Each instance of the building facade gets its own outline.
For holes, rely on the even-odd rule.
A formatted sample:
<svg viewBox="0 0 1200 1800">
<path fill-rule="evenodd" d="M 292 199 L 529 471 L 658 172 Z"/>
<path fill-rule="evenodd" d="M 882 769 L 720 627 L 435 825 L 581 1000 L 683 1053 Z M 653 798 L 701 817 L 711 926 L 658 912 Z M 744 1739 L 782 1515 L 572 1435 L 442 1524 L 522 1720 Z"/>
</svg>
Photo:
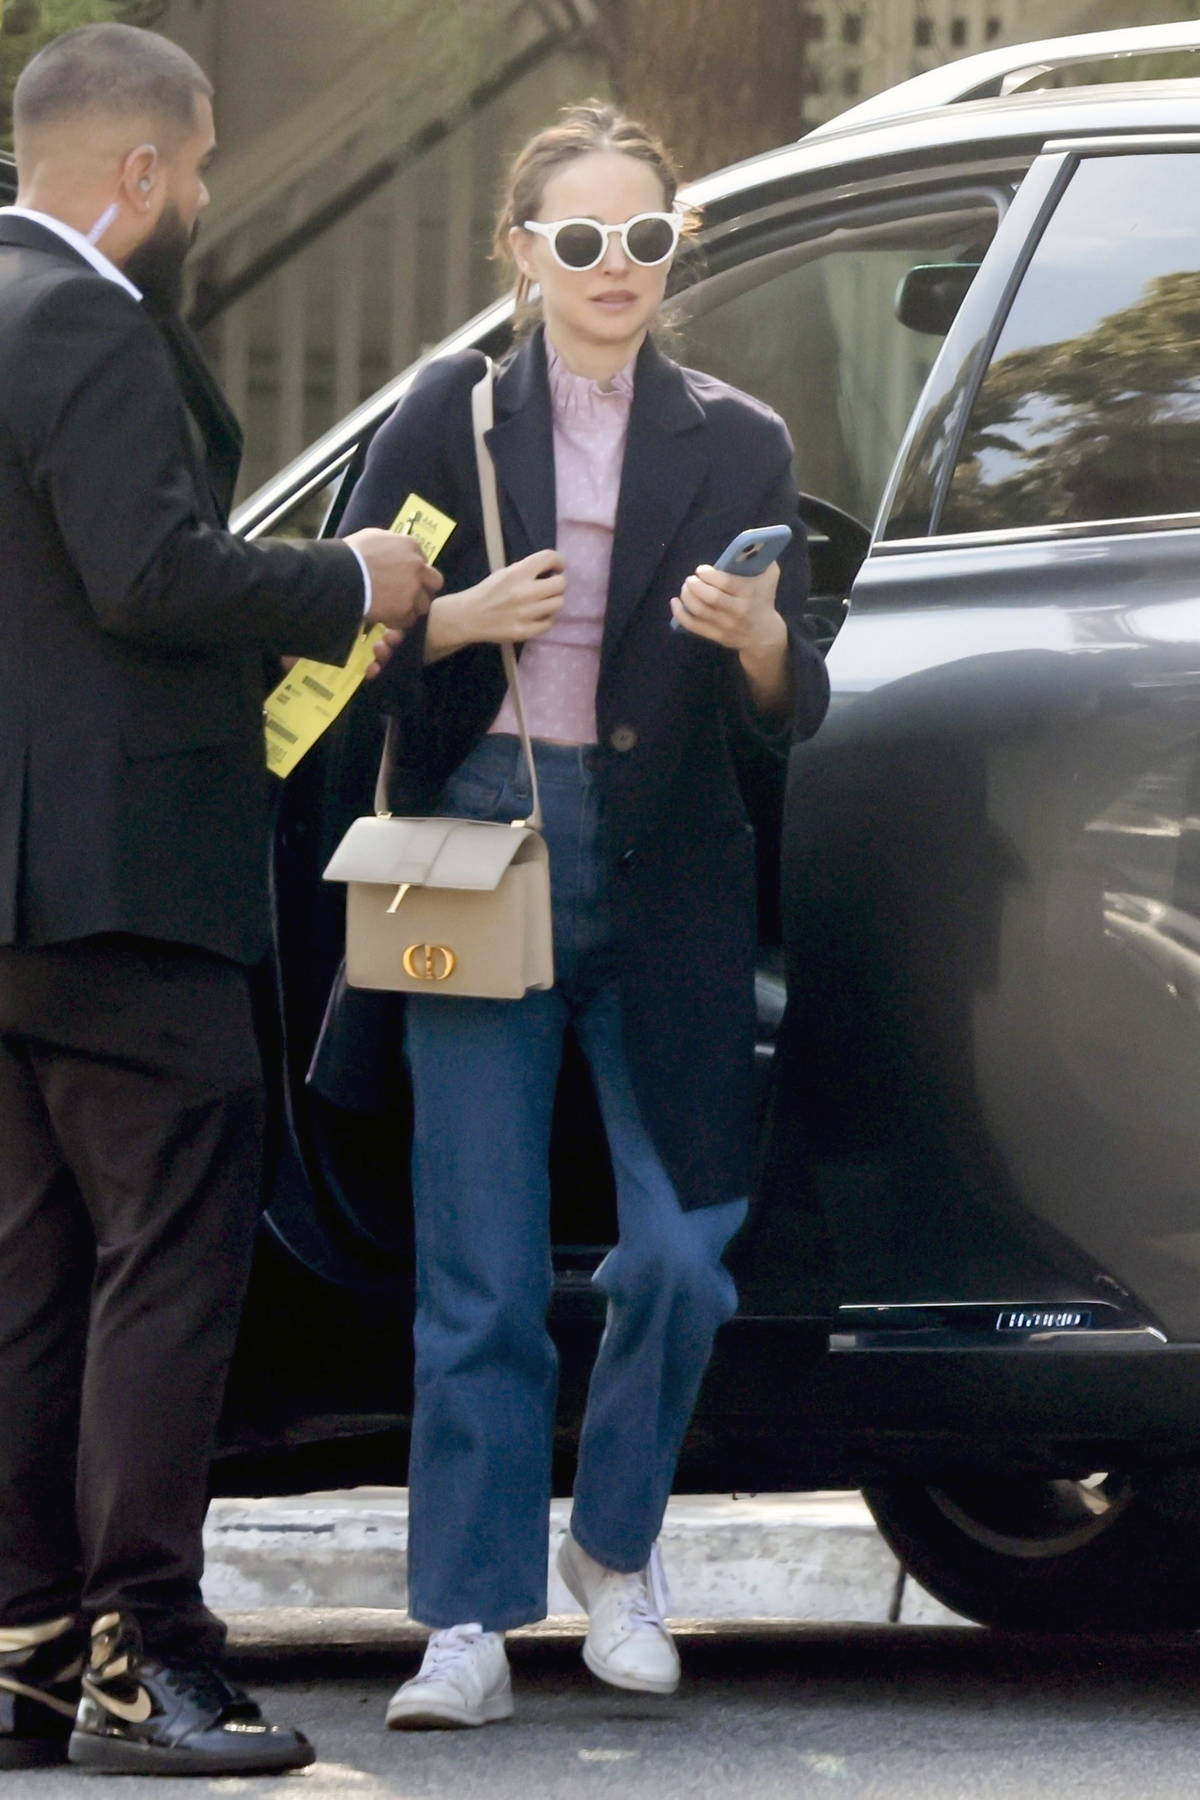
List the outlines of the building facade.
<svg viewBox="0 0 1200 1800">
<path fill-rule="evenodd" d="M 247 455 L 241 491 L 247 494 L 396 371 L 495 296 L 502 280 L 489 254 L 500 170 L 513 150 L 564 103 L 605 87 L 608 70 L 591 33 L 592 10 L 580 0 L 443 0 L 434 8 L 403 0 L 172 0 L 159 28 L 198 57 L 216 85 L 219 152 L 192 275 L 191 305 L 215 367 L 246 429 Z"/>
</svg>

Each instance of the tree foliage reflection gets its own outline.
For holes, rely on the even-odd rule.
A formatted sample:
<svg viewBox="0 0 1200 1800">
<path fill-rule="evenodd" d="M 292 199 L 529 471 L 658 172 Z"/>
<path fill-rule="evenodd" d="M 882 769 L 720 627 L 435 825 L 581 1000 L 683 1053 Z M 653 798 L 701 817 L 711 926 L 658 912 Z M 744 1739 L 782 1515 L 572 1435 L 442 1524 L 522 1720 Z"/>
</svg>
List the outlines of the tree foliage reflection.
<svg viewBox="0 0 1200 1800">
<path fill-rule="evenodd" d="M 941 527 L 951 532 L 1200 511 L 1200 271 L 1182 270 L 1150 280 L 1137 303 L 1102 318 L 1092 330 L 1072 338 L 1016 350 L 997 357 L 988 372 L 966 433 Z"/>
</svg>

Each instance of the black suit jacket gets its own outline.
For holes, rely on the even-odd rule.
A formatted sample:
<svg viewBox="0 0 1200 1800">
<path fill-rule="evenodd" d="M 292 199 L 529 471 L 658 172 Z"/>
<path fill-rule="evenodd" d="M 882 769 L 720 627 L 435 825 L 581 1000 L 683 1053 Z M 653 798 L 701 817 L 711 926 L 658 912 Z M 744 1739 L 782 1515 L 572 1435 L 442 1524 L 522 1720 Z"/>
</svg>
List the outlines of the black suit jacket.
<svg viewBox="0 0 1200 1800">
<path fill-rule="evenodd" d="M 622 1009 L 631 1074 L 644 1118 L 685 1207 L 718 1202 L 749 1191 L 757 908 L 754 845 L 735 765 L 739 746 L 784 753 L 793 737 L 814 732 L 829 702 L 825 667 L 802 624 L 808 564 L 786 426 L 768 407 L 708 376 L 676 365 L 648 341 L 639 355 L 618 504 L 597 696 L 599 771 L 615 920 L 620 936 Z M 469 391 L 484 369 L 478 351 L 432 363 L 377 436 L 343 528 L 390 522 L 409 490 L 417 492 L 458 522 L 440 562 L 449 592 L 474 584 L 487 574 L 469 404 Z M 790 522 L 796 535 L 783 560 L 777 604 L 789 626 L 794 677 L 794 717 L 776 724 L 754 714 L 736 656 L 669 625 L 668 601 L 698 564 L 711 561 L 744 528 Z M 423 625 L 411 632 L 378 688 L 397 721 L 393 811 L 429 811 L 446 779 L 491 724 L 504 695 L 499 648 L 478 644 L 425 668 Z M 490 446 L 496 463 L 507 554 L 512 561 L 555 544 L 556 512 L 552 420 L 544 337 L 538 330 L 499 374 Z M 333 1010 L 315 1073 L 325 1091 L 360 1104 L 370 1067 L 384 1065 L 379 1027 L 387 1025 L 388 1006 L 347 989 Z"/>
<path fill-rule="evenodd" d="M 112 931 L 197 945 L 241 961 L 258 960 L 269 943 L 267 888 L 269 793 L 262 739 L 264 656 L 292 653 L 344 660 L 362 623 L 362 578 L 346 545 L 245 544 L 224 529 L 241 444 L 235 425 L 183 328 L 158 328 L 128 292 L 100 275 L 63 240 L 33 221 L 0 215 L 0 944 L 37 945 Z"/>
</svg>

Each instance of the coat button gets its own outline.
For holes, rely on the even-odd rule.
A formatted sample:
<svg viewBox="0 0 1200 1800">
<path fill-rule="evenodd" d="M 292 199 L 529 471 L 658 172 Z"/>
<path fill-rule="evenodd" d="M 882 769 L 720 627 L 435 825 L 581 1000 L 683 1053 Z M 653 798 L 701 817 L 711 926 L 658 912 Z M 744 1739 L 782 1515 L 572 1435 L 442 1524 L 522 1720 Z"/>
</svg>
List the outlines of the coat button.
<svg viewBox="0 0 1200 1800">
<path fill-rule="evenodd" d="M 631 870 L 637 862 L 637 854 L 635 849 L 627 848 L 617 858 L 619 868 L 626 871 Z"/>
<path fill-rule="evenodd" d="M 638 741 L 638 733 L 632 726 L 623 724 L 615 727 L 610 735 L 609 741 L 612 748 L 617 751 L 623 753 L 631 751 L 636 745 Z"/>
</svg>

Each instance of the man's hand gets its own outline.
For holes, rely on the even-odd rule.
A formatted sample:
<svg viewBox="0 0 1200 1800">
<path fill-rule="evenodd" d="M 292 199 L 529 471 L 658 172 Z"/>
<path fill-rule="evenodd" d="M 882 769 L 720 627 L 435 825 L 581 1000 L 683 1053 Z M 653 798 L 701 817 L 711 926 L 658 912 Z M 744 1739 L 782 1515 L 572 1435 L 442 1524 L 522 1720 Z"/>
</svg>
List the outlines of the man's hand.
<svg viewBox="0 0 1200 1800">
<path fill-rule="evenodd" d="M 371 578 L 372 600 L 366 615 L 367 624 L 381 623 L 390 628 L 403 630 L 428 610 L 430 602 L 443 586 L 443 577 L 427 563 L 419 546 L 412 538 L 379 529 L 369 528 L 349 535 L 346 540 L 363 557 Z"/>
<path fill-rule="evenodd" d="M 377 677 L 387 666 L 399 645 L 403 641 L 404 633 L 396 629 L 390 629 L 385 631 L 373 646 L 373 660 L 366 670 L 364 678 L 369 681 Z"/>
<path fill-rule="evenodd" d="M 374 679 L 386 668 L 404 637 L 404 631 L 397 629 L 386 629 L 372 646 L 372 661 L 366 669 L 364 679 L 369 680 Z M 289 673 L 303 659 L 295 655 L 283 655 L 279 660 L 285 672 Z"/>
</svg>

